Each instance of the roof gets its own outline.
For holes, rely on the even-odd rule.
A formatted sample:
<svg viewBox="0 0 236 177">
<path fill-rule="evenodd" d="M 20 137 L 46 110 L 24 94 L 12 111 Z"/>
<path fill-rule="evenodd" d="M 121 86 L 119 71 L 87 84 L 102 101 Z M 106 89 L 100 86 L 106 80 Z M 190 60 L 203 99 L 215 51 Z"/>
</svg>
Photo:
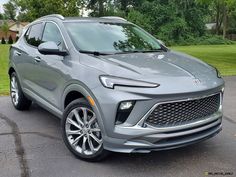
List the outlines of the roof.
<svg viewBox="0 0 236 177">
<path fill-rule="evenodd" d="M 50 15 L 44 16 L 38 19 L 38 20 L 42 20 L 46 18 L 56 18 L 66 22 L 72 21 L 93 22 L 108 22 L 127 23 L 128 21 L 123 18 L 114 16 L 98 17 L 63 17 L 62 15 L 58 14 L 52 14 Z"/>
<path fill-rule="evenodd" d="M 128 23 L 128 21 L 119 19 L 110 19 L 100 18 L 84 17 L 78 17 L 76 18 L 72 17 L 68 17 L 66 18 L 62 21 L 68 22 L 72 21 L 83 22 L 97 22 L 112 23 Z"/>
</svg>

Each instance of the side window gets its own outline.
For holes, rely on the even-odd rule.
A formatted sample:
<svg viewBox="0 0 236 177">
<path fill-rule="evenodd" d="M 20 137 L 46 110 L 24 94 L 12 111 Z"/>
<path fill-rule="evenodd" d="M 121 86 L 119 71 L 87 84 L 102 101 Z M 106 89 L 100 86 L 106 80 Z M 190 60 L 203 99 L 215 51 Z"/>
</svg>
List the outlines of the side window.
<svg viewBox="0 0 236 177">
<path fill-rule="evenodd" d="M 51 41 L 55 42 L 61 49 L 64 47 L 63 39 L 59 30 L 57 26 L 53 23 L 47 22 L 45 25 L 44 31 L 43 33 L 42 42 L 46 42 Z"/>
<path fill-rule="evenodd" d="M 24 36 L 25 40 L 28 41 L 29 34 L 31 27 L 29 27 L 26 32 Z"/>
<path fill-rule="evenodd" d="M 38 24 L 32 25 L 28 35 L 27 36 L 28 30 L 27 32 L 25 38 L 26 36 L 26 39 L 27 43 L 33 46 L 37 47 L 41 44 L 41 40 L 42 24 L 40 23 Z"/>
</svg>

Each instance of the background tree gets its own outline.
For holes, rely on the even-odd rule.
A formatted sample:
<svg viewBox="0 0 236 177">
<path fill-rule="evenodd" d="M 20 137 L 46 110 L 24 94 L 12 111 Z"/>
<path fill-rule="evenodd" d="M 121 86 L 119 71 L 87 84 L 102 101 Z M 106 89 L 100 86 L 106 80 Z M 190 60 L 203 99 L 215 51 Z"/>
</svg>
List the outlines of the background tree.
<svg viewBox="0 0 236 177">
<path fill-rule="evenodd" d="M 3 13 L 2 15 L 0 12 L 0 20 L 4 19 Z"/>
<path fill-rule="evenodd" d="M 207 31 L 205 25 L 207 23 L 216 23 L 215 35 L 222 35 L 224 39 L 228 33 L 236 33 L 236 0 L 44 0 L 43 2 L 40 0 L 10 0 L 9 3 L 17 9 L 17 20 L 22 21 L 32 21 L 40 17 L 45 15 L 58 13 L 67 16 L 78 16 L 82 15 L 84 11 L 89 12 L 89 16 L 99 17 L 102 16 L 121 16 L 139 25 L 147 30 L 147 31 L 170 44 L 178 43 L 184 43 L 187 41 L 207 41 L 206 38 L 213 37 L 211 41 L 215 41 L 219 42 L 219 37 L 212 36 L 211 32 Z M 13 18 L 14 13 L 10 13 L 13 14 L 11 18 Z"/>
<path fill-rule="evenodd" d="M 17 10 L 16 5 L 14 1 L 15 0 L 10 0 L 9 2 L 3 5 L 5 15 L 7 19 L 10 19 L 14 21 L 17 19 L 15 19 L 16 15 L 16 8 Z"/>
<path fill-rule="evenodd" d="M 5 36 L 5 38 L 7 38 L 9 30 L 9 27 L 7 22 L 5 20 L 3 24 L 1 27 L 2 30 Z"/>
<path fill-rule="evenodd" d="M 213 7 L 213 14 L 214 20 L 216 23 L 216 34 L 220 34 L 221 28 L 223 32 L 222 33 L 223 38 L 225 38 L 227 33 L 227 29 L 229 24 L 228 20 L 229 20 L 231 15 L 233 14 L 236 9 L 236 0 L 199 0 L 197 1 L 203 4 L 207 4 Z"/>
<path fill-rule="evenodd" d="M 104 15 L 105 13 L 105 3 L 109 3 L 108 1 L 104 0 L 88 0 L 87 3 L 87 8 L 91 10 L 92 10 L 92 11 L 91 15 L 94 16 L 99 16 L 99 17 Z"/>
<path fill-rule="evenodd" d="M 19 11 L 18 20 L 23 21 L 32 21 L 40 17 L 51 14 L 61 14 L 67 16 L 78 16 L 80 15 L 80 11 L 83 7 L 83 0 L 44 0 L 43 2 L 40 0 L 30 0 L 32 1 L 24 0 L 16 0 L 16 3 L 19 8 Z"/>
</svg>

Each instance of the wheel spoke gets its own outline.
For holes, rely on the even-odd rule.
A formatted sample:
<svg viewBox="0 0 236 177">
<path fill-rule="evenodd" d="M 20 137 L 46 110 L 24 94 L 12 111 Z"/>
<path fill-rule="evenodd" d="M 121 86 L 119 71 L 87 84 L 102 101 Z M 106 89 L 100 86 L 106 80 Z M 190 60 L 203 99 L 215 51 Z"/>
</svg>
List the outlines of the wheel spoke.
<svg viewBox="0 0 236 177">
<path fill-rule="evenodd" d="M 73 125 L 79 129 L 82 129 L 81 126 L 74 121 L 70 118 L 68 118 L 67 121 L 69 124 Z"/>
<path fill-rule="evenodd" d="M 90 135 L 98 144 L 101 144 L 102 141 L 97 138 L 92 132 Z"/>
<path fill-rule="evenodd" d="M 14 98 L 16 95 L 16 93 L 15 92 L 11 92 L 12 97 Z"/>
<path fill-rule="evenodd" d="M 80 135 L 81 133 L 81 131 L 79 130 L 66 130 L 67 135 Z"/>
<path fill-rule="evenodd" d="M 93 144 L 90 138 L 90 136 L 88 136 L 88 142 L 90 149 L 92 152 L 93 154 L 95 152 Z"/>
<path fill-rule="evenodd" d="M 12 80 L 11 82 L 11 89 L 13 89 L 14 88 L 15 90 L 15 86 Z"/>
<path fill-rule="evenodd" d="M 94 132 L 99 132 L 102 131 L 98 128 L 92 128 L 91 131 Z"/>
<path fill-rule="evenodd" d="M 16 92 L 16 89 L 12 87 L 11 90 L 11 92 Z"/>
<path fill-rule="evenodd" d="M 92 125 L 93 121 L 94 123 L 96 119 L 96 117 L 94 113 L 93 116 L 89 121 L 88 124 L 91 125 Z"/>
<path fill-rule="evenodd" d="M 82 133 L 81 135 L 74 140 L 72 144 L 74 146 L 76 146 L 83 135 Z"/>
<path fill-rule="evenodd" d="M 87 140 L 87 139 L 84 135 L 83 137 L 82 150 L 83 155 L 84 154 L 86 149 L 86 144 L 85 144 Z"/>
<path fill-rule="evenodd" d="M 73 110 L 73 114 L 74 114 L 77 121 L 77 122 L 83 126 L 84 124 L 80 116 L 79 115 L 77 110 L 75 110 L 77 109 Z"/>
<path fill-rule="evenodd" d="M 14 82 L 15 78 L 13 76 L 11 81 L 12 87 L 15 87 Z"/>
<path fill-rule="evenodd" d="M 83 118 L 84 124 L 87 124 L 88 119 L 87 112 L 86 108 L 81 108 L 83 112 Z"/>
</svg>

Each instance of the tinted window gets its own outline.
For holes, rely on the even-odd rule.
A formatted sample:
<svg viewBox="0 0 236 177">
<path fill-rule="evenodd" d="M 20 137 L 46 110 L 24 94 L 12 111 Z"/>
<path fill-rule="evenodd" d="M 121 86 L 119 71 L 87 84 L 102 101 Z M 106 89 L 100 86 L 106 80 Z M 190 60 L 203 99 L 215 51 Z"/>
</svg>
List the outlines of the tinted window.
<svg viewBox="0 0 236 177">
<path fill-rule="evenodd" d="M 149 34 L 140 28 L 136 26 L 131 24 L 119 23 L 101 23 L 103 22 L 98 23 L 94 22 L 94 23 L 87 22 L 82 23 L 68 22 L 65 25 L 70 35 L 72 40 L 77 48 L 80 50 L 92 51 L 105 52 L 123 52 L 142 51 L 157 50 L 161 49 L 161 47 L 157 40 Z"/>
<path fill-rule="evenodd" d="M 46 23 L 43 34 L 42 41 L 43 42 L 53 41 L 54 42 L 59 46 L 62 47 L 63 45 L 63 40 L 60 32 L 57 26 L 53 23 Z"/>
<path fill-rule="evenodd" d="M 41 36 L 42 28 L 42 24 L 40 23 L 38 24 L 34 24 L 36 25 L 31 26 L 31 28 L 29 32 L 29 34 L 26 39 L 29 44 L 37 47 L 41 42 Z M 27 36 L 27 33 L 26 34 Z"/>
<path fill-rule="evenodd" d="M 30 26 L 24 36 L 26 40 L 27 41 L 28 41 L 29 33 L 31 28 Z"/>
</svg>

